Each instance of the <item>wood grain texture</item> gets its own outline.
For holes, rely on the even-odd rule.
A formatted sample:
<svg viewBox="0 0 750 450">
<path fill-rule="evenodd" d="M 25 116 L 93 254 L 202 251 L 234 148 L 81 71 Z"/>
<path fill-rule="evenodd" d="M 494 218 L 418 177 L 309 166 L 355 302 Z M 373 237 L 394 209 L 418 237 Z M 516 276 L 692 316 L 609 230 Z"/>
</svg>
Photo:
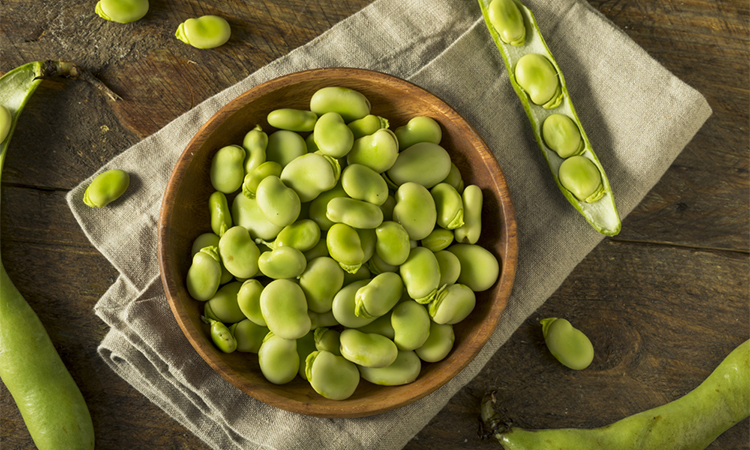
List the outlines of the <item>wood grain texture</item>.
<svg viewBox="0 0 750 450">
<path fill-rule="evenodd" d="M 589 0 L 591 4 L 668 69 L 704 95 L 715 112 L 665 175 L 624 222 L 619 237 L 605 240 L 577 267 L 562 286 L 503 346 L 476 379 L 460 391 L 417 437 L 407 445 L 407 449 L 491 449 L 499 446 L 478 436 L 479 399 L 489 388 L 502 391 L 508 417 L 521 425 L 533 427 L 598 426 L 682 396 L 703 380 L 730 349 L 750 334 L 750 189 L 749 158 L 750 14 L 746 0 Z M 77 0 L 36 2 L 5 0 L 0 4 L 0 72 L 30 61 L 52 58 L 72 60 L 92 71 L 124 98 L 113 106 L 83 84 L 65 81 L 43 83 L 24 112 L 5 164 L 0 211 L 3 262 L 23 294 L 39 314 L 87 400 L 92 413 L 99 449 L 209 449 L 206 445 L 109 370 L 95 352 L 107 329 L 91 310 L 117 274 L 86 241 L 65 204 L 63 194 L 106 162 L 202 101 L 278 57 L 303 45 L 371 1 L 265 0 L 216 2 L 152 1 L 152 10 L 144 20 L 128 25 L 108 24 L 93 15 L 93 3 Z M 599 350 L 591 371 L 567 372 L 545 352 L 537 320 L 552 315 L 564 316 L 589 332 Z M 235 31 L 229 46 L 213 51 L 199 51 L 174 40 L 173 31 L 184 18 L 211 12 L 226 15 Z M 34 449 L 10 395 L 0 385 L 0 449 Z M 750 424 L 747 419 L 720 436 L 711 449 L 750 449 Z"/>
</svg>

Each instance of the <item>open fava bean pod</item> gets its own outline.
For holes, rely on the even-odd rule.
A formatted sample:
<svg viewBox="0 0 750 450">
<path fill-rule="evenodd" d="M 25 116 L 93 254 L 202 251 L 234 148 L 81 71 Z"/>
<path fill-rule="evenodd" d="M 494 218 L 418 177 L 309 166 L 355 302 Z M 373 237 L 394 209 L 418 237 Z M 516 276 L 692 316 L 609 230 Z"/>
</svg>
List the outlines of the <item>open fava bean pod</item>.
<svg viewBox="0 0 750 450">
<path fill-rule="evenodd" d="M 621 228 L 621 222 L 610 184 L 603 168 L 582 126 L 570 97 L 562 71 L 548 48 L 532 12 L 520 2 L 515 0 L 479 0 L 485 23 L 504 60 L 511 83 L 527 114 L 537 142 L 547 162 L 555 181 L 563 194 L 568 200 L 598 232 L 610 236 L 618 234 Z"/>
</svg>

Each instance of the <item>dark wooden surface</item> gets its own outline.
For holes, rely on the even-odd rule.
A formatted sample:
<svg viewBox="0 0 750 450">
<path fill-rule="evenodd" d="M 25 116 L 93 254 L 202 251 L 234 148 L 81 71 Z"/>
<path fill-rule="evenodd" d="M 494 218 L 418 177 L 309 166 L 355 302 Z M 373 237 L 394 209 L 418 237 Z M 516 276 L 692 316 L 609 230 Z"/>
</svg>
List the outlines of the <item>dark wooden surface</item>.
<svg viewBox="0 0 750 450">
<path fill-rule="evenodd" d="M 709 99 L 713 115 L 633 213 L 624 220 L 621 235 L 603 241 L 572 273 L 558 291 L 512 336 L 475 380 L 463 389 L 405 448 L 414 450 L 498 448 L 478 435 L 479 400 L 487 390 L 497 389 L 508 418 L 525 427 L 597 427 L 680 397 L 700 383 L 730 350 L 750 336 L 750 214 L 749 137 L 748 4 L 746 0 L 589 0 L 591 4 L 626 32 L 654 58 Z M 39 315 L 88 402 L 96 429 L 98 449 L 200 449 L 208 447 L 114 374 L 98 357 L 95 349 L 108 330 L 91 309 L 118 274 L 86 240 L 64 202 L 65 193 L 113 157 L 153 133 L 196 104 L 311 39 L 366 5 L 369 1 L 290 0 L 238 2 L 152 1 L 149 16 L 133 25 L 108 24 L 92 14 L 94 2 L 78 0 L 37 2 L 3 0 L 0 4 L 0 71 L 7 71 L 26 62 L 44 59 L 69 59 L 95 73 L 124 98 L 114 105 L 84 83 L 62 81 L 44 82 L 26 108 L 13 139 L 2 178 L 2 258 L 11 277 Z M 551 315 L 568 318 L 591 337 L 597 354 L 589 369 L 577 373 L 563 368 L 545 350 L 538 320 Z M 214 51 L 198 51 L 173 39 L 174 28 L 185 18 L 212 13 L 227 17 L 234 30 L 229 44 Z M 4 450 L 34 448 L 17 409 L 4 387 L 0 386 L 0 447 Z M 745 420 L 718 438 L 711 449 L 750 449 L 750 422 Z"/>
</svg>

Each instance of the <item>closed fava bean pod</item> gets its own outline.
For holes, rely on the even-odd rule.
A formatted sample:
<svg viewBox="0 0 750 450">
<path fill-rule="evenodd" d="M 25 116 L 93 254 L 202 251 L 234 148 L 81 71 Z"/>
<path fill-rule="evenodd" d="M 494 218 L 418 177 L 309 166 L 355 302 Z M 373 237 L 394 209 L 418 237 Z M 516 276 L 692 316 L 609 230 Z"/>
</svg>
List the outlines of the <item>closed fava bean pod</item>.
<svg viewBox="0 0 750 450">
<path fill-rule="evenodd" d="M 552 355 L 565 366 L 574 370 L 582 370 L 589 366 L 593 360 L 594 354 L 594 350 L 591 342 L 585 334 L 571 325 L 568 320 L 556 318 L 545 318 L 540 321 L 545 342 Z"/>
<path fill-rule="evenodd" d="M 324 397 L 334 400 L 344 400 L 350 397 L 356 389 L 359 383 L 360 375 L 356 365 L 342 357 L 326 351 L 314 351 L 306 358 L 306 377 L 315 391 Z"/>
<path fill-rule="evenodd" d="M 175 34 L 179 40 L 196 48 L 203 49 L 209 49 L 219 47 L 228 41 L 231 35 L 231 28 L 227 21 L 221 17 L 213 15 L 207 15 L 196 18 L 191 18 L 180 24 Z"/>
<path fill-rule="evenodd" d="M 265 337 L 258 351 L 258 360 L 261 371 L 266 379 L 272 383 L 279 385 L 285 384 L 293 380 L 298 373 L 300 361 L 297 351 L 297 339 L 285 339 L 277 336 L 271 331 Z"/>
<path fill-rule="evenodd" d="M 600 233 L 611 236 L 618 234 L 621 228 L 621 222 L 612 190 L 604 169 L 599 161 L 579 119 L 568 90 L 563 72 L 546 44 L 533 13 L 520 0 L 478 0 L 488 29 L 504 61 L 512 85 L 527 115 L 538 145 L 557 185 L 563 195 L 576 210 Z M 601 195 L 586 196 L 581 192 L 575 193 L 577 186 L 567 187 L 562 183 L 560 172 L 561 163 L 577 155 L 586 158 L 595 167 L 601 178 Z M 525 39 L 521 42 L 509 37 L 515 35 L 520 36 L 525 29 Z"/>
<path fill-rule="evenodd" d="M 399 351 L 396 358 L 393 363 L 388 366 L 380 368 L 374 368 L 359 366 L 359 370 L 362 378 L 371 383 L 384 386 L 398 386 L 410 383 L 416 380 L 421 370 L 421 364 L 420 359 L 414 351 Z"/>
<path fill-rule="evenodd" d="M 6 106 L 0 105 L 0 144 L 4 142 L 6 138 L 9 134 L 12 123 L 12 115 Z"/>
<path fill-rule="evenodd" d="M 87 188 L 84 193 L 83 201 L 87 206 L 99 208 L 103 207 L 116 200 L 123 195 L 129 186 L 130 179 L 128 173 L 119 169 L 111 169 L 98 175 Z"/>
</svg>

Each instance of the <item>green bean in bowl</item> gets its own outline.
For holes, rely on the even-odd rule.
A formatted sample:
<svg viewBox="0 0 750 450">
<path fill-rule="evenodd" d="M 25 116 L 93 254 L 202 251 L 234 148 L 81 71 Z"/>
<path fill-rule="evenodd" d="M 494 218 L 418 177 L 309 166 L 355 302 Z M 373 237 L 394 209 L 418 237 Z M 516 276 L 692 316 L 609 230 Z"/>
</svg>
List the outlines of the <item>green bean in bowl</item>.
<svg viewBox="0 0 750 450">
<path fill-rule="evenodd" d="M 381 73 L 355 69 L 319 69 L 287 75 L 257 86 L 228 104 L 202 127 L 179 158 L 164 197 L 159 229 L 159 256 L 163 285 L 177 322 L 195 350 L 220 375 L 250 396 L 284 410 L 321 417 L 360 417 L 384 412 L 410 403 L 439 388 L 470 363 L 494 331 L 510 295 L 517 261 L 516 227 L 511 198 L 500 167 L 476 131 L 444 102 L 415 85 Z"/>
</svg>

